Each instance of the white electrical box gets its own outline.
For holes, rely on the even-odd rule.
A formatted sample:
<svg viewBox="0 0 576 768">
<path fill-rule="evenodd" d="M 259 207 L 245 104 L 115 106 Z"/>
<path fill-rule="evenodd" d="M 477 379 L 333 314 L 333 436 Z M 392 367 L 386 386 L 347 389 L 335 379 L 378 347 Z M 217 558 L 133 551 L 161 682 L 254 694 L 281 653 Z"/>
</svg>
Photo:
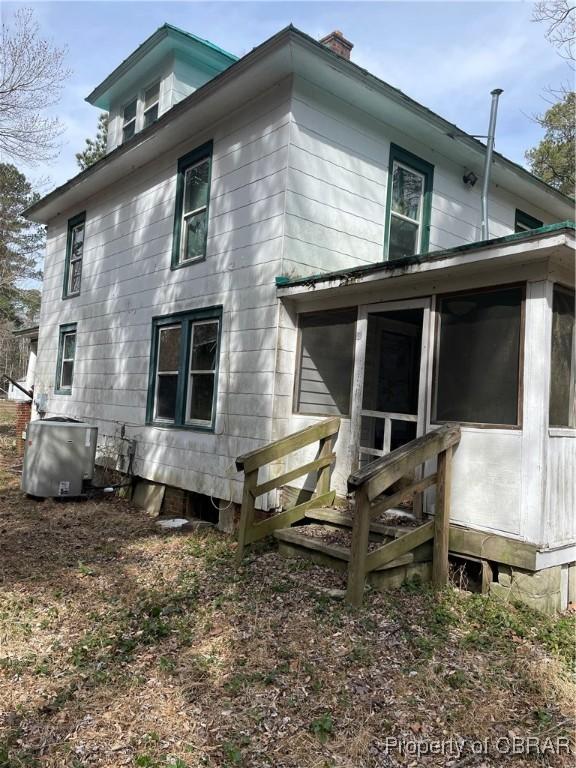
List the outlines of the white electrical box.
<svg viewBox="0 0 576 768">
<path fill-rule="evenodd" d="M 27 428 L 21 488 L 25 493 L 40 497 L 77 497 L 82 495 L 85 482 L 93 479 L 98 428 L 83 422 L 54 418 L 31 421 Z"/>
</svg>

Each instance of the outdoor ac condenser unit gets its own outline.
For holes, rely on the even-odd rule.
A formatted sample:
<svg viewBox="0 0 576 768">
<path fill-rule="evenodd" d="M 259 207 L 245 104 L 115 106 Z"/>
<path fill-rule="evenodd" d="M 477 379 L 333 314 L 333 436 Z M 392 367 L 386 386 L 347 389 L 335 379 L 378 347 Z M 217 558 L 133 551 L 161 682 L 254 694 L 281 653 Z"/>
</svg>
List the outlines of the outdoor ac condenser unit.
<svg viewBox="0 0 576 768">
<path fill-rule="evenodd" d="M 55 418 L 35 421 L 28 423 L 21 485 L 21 489 L 28 494 L 40 497 L 76 497 L 82 495 L 84 483 L 93 479 L 98 428 L 83 422 Z"/>
</svg>

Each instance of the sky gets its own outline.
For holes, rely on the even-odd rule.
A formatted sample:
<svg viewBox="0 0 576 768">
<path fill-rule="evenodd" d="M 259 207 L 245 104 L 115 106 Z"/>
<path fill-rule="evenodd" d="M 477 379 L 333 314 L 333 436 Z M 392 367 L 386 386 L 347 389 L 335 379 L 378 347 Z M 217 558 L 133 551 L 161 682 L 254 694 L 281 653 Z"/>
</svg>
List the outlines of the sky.
<svg viewBox="0 0 576 768">
<path fill-rule="evenodd" d="M 151 1 L 33 2 L 17 3 L 0 0 L 1 21 L 7 24 L 17 7 L 33 7 L 43 36 L 68 49 L 66 64 L 72 71 L 59 104 L 54 110 L 66 127 L 59 156 L 53 163 L 19 167 L 33 181 L 42 181 L 41 192 L 46 192 L 78 173 L 74 154 L 84 148 L 84 139 L 95 134 L 99 110 L 83 101 L 93 88 L 158 27 L 166 21 L 209 40 L 240 57 L 290 23 L 317 39 L 337 28 L 354 44 L 352 60 L 471 134 L 486 134 L 490 107 L 490 91 L 497 86 L 504 89 L 499 108 L 496 149 L 517 162 L 524 163 L 524 151 L 538 143 L 543 131 L 530 117 L 547 109 L 546 90 L 571 82 L 572 72 L 546 39 L 544 26 L 531 21 L 532 4 L 527 2 L 414 2 L 407 0 L 400 2 L 163 2 Z"/>
</svg>

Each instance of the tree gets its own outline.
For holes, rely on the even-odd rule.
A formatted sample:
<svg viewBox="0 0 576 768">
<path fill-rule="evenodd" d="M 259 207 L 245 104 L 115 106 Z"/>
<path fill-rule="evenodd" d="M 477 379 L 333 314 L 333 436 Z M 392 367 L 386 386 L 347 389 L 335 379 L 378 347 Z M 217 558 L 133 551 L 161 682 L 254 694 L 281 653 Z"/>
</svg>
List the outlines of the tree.
<svg viewBox="0 0 576 768">
<path fill-rule="evenodd" d="M 95 139 L 88 138 L 85 140 L 86 146 L 82 152 L 76 153 L 76 159 L 80 168 L 84 170 L 105 156 L 107 147 L 108 127 L 108 113 L 101 113 L 98 119 L 97 133 Z"/>
<path fill-rule="evenodd" d="M 45 160 L 54 157 L 63 128 L 58 118 L 44 116 L 43 112 L 58 101 L 64 82 L 71 72 L 64 67 L 65 49 L 60 49 L 41 37 L 39 28 L 30 9 L 20 9 L 14 14 L 12 27 L 3 23 L 0 35 L 0 151 L 12 159 L 30 161 Z"/>
<path fill-rule="evenodd" d="M 547 0 L 549 1 L 536 3 L 533 13 L 533 20 L 547 24 L 546 37 L 552 45 L 559 49 L 560 55 L 573 62 L 576 57 L 576 3 L 569 0 Z"/>
<path fill-rule="evenodd" d="M 40 225 L 28 222 L 22 217 L 22 211 L 39 198 L 26 178 L 14 165 L 0 163 L 0 320 L 17 324 L 34 319 L 39 307 L 39 290 L 32 285 L 42 278 L 42 273 L 39 265 L 45 240 L 45 229 Z"/>
<path fill-rule="evenodd" d="M 536 121 L 545 129 L 545 134 L 538 146 L 526 152 L 526 158 L 533 173 L 555 188 L 567 195 L 574 196 L 576 183 L 575 141 L 576 135 L 576 93 L 572 91 L 565 91 L 559 101 L 551 106 L 544 114 L 535 117 Z"/>
</svg>

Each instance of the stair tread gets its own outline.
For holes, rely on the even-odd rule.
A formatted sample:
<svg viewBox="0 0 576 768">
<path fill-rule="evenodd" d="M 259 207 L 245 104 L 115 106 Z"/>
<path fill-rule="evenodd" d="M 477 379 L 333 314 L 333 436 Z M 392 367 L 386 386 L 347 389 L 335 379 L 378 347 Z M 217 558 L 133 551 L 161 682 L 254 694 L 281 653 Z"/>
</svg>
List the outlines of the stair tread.
<svg viewBox="0 0 576 768">
<path fill-rule="evenodd" d="M 337 559 L 348 561 L 350 560 L 350 548 L 336 544 L 329 544 L 319 538 L 304 534 L 298 530 L 309 526 L 300 526 L 295 528 L 285 528 L 274 531 L 274 537 L 282 541 L 302 546 L 303 548 L 314 549 Z"/>
<path fill-rule="evenodd" d="M 307 549 L 315 550 L 336 559 L 348 562 L 350 558 L 350 548 L 351 532 L 334 526 L 323 524 L 319 524 L 315 526 L 306 525 L 275 530 L 274 535 L 278 540 Z M 376 570 L 380 571 L 422 561 L 422 555 L 415 556 L 414 552 L 409 552 L 382 566 Z M 327 537 L 337 535 L 347 541 L 347 545 L 326 540 L 321 536 L 325 533 Z M 391 542 L 371 541 L 369 549 L 373 550 Z"/>
<path fill-rule="evenodd" d="M 307 510 L 304 516 L 308 519 L 332 523 L 349 528 L 352 528 L 352 516 L 344 512 L 328 507 L 319 507 Z M 379 522 L 372 522 L 369 531 L 393 538 L 397 538 L 415 529 L 414 526 L 399 526 L 391 525 Z"/>
</svg>

